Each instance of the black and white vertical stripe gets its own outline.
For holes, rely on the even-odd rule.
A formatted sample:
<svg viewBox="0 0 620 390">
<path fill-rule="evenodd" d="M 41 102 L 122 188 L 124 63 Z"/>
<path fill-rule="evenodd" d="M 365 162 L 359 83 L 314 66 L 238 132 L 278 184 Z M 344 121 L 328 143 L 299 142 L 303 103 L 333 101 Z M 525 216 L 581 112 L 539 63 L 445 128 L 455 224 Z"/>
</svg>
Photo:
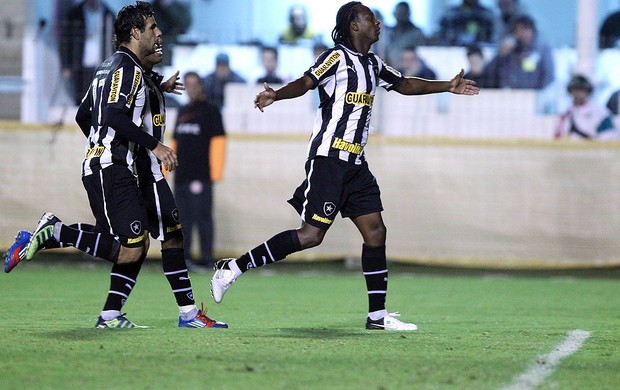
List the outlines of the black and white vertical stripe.
<svg viewBox="0 0 620 390">
<path fill-rule="evenodd" d="M 403 76 L 397 71 L 389 66 L 380 58 L 371 52 L 367 55 L 352 51 L 342 45 L 338 45 L 319 55 L 314 65 L 304 73 L 312 78 L 318 88 L 320 103 L 315 120 L 311 139 L 308 149 L 308 157 L 323 156 L 335 157 L 356 164 L 361 164 L 365 159 L 363 150 L 358 154 L 332 147 L 335 139 L 340 139 L 351 144 L 358 144 L 363 148 L 367 142 L 372 107 L 377 85 L 390 90 L 402 82 Z M 369 104 L 347 102 L 347 97 L 351 94 L 372 99 Z"/>
<path fill-rule="evenodd" d="M 143 111 L 146 101 L 145 85 L 143 79 L 143 70 L 141 64 L 122 47 L 98 67 L 90 87 L 83 100 L 82 104 L 89 108 L 91 112 L 91 129 L 85 145 L 85 156 L 82 166 L 82 176 L 86 176 L 115 163 L 121 163 L 130 168 L 133 164 L 136 145 L 122 137 L 118 136 L 116 130 L 107 124 L 108 107 L 113 107 L 128 111 L 133 123 L 140 127 L 142 123 Z"/>
</svg>

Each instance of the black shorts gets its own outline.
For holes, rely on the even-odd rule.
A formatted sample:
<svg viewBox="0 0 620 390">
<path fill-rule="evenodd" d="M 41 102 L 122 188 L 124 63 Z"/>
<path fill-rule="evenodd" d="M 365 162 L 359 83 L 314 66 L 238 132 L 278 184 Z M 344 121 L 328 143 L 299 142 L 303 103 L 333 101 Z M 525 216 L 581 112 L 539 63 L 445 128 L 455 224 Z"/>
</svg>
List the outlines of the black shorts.
<svg viewBox="0 0 620 390">
<path fill-rule="evenodd" d="M 127 167 L 120 165 L 112 165 L 82 178 L 83 184 L 88 196 L 91 209 L 96 220 L 95 231 L 108 232 L 118 237 L 123 246 L 130 247 L 138 247 L 144 245 L 145 231 L 147 224 L 146 208 L 135 177 Z"/>
<path fill-rule="evenodd" d="M 332 225 L 334 218 L 339 211 L 344 218 L 354 218 L 376 212 L 383 211 L 379 187 L 366 162 L 356 165 L 335 158 L 318 157 L 306 161 L 306 177 L 302 184 L 296 189 L 292 198 L 288 201 L 297 211 L 304 222 L 321 229 L 326 230 Z"/>
<path fill-rule="evenodd" d="M 174 196 L 170 188 L 168 183 L 164 178 L 156 182 L 154 181 L 147 182 L 141 181 L 139 186 L 145 203 L 148 221 L 148 225 L 145 229 L 149 231 L 154 240 L 167 241 L 171 238 L 178 237 L 182 237 L 182 227 L 179 221 L 178 210 Z"/>
</svg>

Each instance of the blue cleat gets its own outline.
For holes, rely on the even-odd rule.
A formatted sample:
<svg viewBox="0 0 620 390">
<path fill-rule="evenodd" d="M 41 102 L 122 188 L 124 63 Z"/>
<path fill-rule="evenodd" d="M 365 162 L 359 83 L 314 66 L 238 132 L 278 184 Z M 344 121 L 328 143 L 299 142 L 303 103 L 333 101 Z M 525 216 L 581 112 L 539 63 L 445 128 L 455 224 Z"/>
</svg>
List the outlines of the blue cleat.
<svg viewBox="0 0 620 390">
<path fill-rule="evenodd" d="M 206 311 L 203 304 L 201 306 L 201 310 L 198 311 L 197 315 L 193 318 L 189 320 L 183 320 L 180 316 L 178 327 L 198 328 L 228 328 L 228 325 L 225 323 L 217 321 L 211 319 L 205 315 Z"/>
<path fill-rule="evenodd" d="M 15 241 L 6 253 L 4 261 L 4 269 L 5 273 L 8 273 L 23 260 L 26 258 L 27 245 L 30 241 L 32 234 L 28 231 L 22 230 L 24 231 L 19 231 L 15 239 Z"/>
</svg>

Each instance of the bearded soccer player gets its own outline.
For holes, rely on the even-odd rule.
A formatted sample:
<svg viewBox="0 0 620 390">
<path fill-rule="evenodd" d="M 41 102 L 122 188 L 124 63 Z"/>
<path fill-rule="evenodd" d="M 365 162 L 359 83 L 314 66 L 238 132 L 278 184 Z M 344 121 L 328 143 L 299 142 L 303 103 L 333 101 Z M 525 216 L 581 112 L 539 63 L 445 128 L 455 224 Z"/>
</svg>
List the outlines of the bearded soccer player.
<svg viewBox="0 0 620 390">
<path fill-rule="evenodd" d="M 161 48 L 161 34 L 149 3 L 137 1 L 135 5 L 128 5 L 119 11 L 115 23 L 115 37 L 119 45 L 118 51 L 99 66 L 90 87 L 78 109 L 76 121 L 87 138 L 85 156 L 82 165 L 82 178 L 96 222 L 96 226 L 81 224 L 66 226 L 52 213 L 45 213 L 33 233 L 21 231 L 5 258 L 5 272 L 8 272 L 24 258 L 30 261 L 40 249 L 72 246 L 89 254 L 114 263 L 111 276 L 110 296 L 96 324 L 97 328 L 133 328 L 138 326 L 122 315 L 120 310 L 133 287 L 149 246 L 148 230 L 150 226 L 145 201 L 142 197 L 133 170 L 139 148 L 147 149 L 149 158 L 155 159 L 171 172 L 178 165 L 175 153 L 153 136 L 153 129 L 149 132 L 140 127 L 145 110 L 150 112 L 148 91 L 145 84 L 142 62 Z M 180 256 L 182 267 L 176 259 L 180 254 L 173 250 L 162 252 L 163 263 L 168 265 L 168 271 L 176 275 L 174 283 L 169 279 L 174 291 L 181 289 L 188 299 L 178 299 L 180 312 L 179 326 L 206 327 L 203 313 L 195 307 L 188 278 L 182 252 Z M 187 325 L 201 321 L 204 326 Z M 165 249 L 174 249 L 173 244 Z"/>
</svg>

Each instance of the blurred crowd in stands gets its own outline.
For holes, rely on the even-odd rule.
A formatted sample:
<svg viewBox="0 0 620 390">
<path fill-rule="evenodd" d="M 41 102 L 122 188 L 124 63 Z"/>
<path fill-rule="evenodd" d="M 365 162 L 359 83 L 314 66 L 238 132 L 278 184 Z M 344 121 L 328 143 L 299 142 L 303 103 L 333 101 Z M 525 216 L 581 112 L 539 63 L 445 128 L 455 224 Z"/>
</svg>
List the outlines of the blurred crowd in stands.
<svg viewBox="0 0 620 390">
<path fill-rule="evenodd" d="M 538 112 L 556 115 L 576 102 L 566 90 L 574 71 L 568 67 L 564 68 L 567 74 L 557 75 L 559 69 L 554 62 L 554 51 L 538 34 L 537 22 L 519 0 L 496 0 L 496 8 L 486 7 L 477 0 L 463 0 L 445 9 L 439 20 L 436 33 L 427 34 L 413 22 L 412 8 L 407 1 L 395 2 L 393 8 L 394 25 L 387 25 L 380 10 L 374 9 L 375 15 L 381 22 L 381 38 L 371 49 L 405 75 L 433 79 L 442 78 L 421 53 L 422 47 L 461 47 L 467 59 L 466 77 L 475 80 L 481 88 L 522 89 L 546 90 L 555 82 L 562 82 L 547 99 L 556 102 L 563 99 L 553 94 L 562 93 L 566 107 L 542 107 Z M 231 55 L 224 50 L 220 51 L 211 59 L 216 65 L 205 71 L 196 63 L 193 69 L 203 77 L 204 90 L 208 100 L 220 108 L 224 107 L 224 88 L 227 83 L 261 83 L 280 84 L 291 81 L 291 75 L 282 73 L 279 64 L 283 47 L 302 45 L 315 56 L 332 44 L 331 40 L 313 28 L 304 5 L 294 5 L 289 8 L 287 25 L 280 34 L 277 43 L 265 44 L 259 41 L 253 42 L 261 59 L 231 65 Z M 60 49 L 64 77 L 74 76 L 72 90 L 74 100 L 78 102 L 84 89 L 83 74 L 111 50 L 111 41 L 92 38 L 96 34 L 108 36 L 107 21 L 113 13 L 99 0 L 85 0 L 65 13 Z M 185 1 L 175 0 L 154 0 L 157 20 L 164 32 L 165 64 L 174 64 L 173 47 L 181 42 L 176 38 L 185 32 L 192 16 Z M 599 28 L 599 48 L 619 50 L 620 26 L 620 10 L 609 14 Z M 598 97 L 599 103 L 613 114 L 618 115 L 618 91 L 610 90 Z M 260 77 L 250 79 L 232 65 L 242 67 L 250 64 L 262 66 Z M 587 96 L 592 96 L 597 88 L 594 75 L 582 75 L 592 87 Z"/>
</svg>

